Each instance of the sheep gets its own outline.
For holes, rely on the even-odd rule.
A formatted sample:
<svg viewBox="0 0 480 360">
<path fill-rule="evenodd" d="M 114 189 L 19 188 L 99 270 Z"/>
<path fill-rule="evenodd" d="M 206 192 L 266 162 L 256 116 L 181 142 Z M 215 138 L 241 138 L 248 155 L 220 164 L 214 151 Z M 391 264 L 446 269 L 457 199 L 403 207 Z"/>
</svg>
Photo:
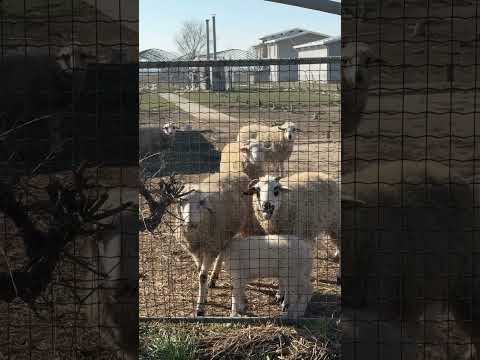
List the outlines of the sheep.
<svg viewBox="0 0 480 360">
<path fill-rule="evenodd" d="M 76 96 L 84 90 L 86 77 L 86 68 L 89 62 L 94 62 L 94 57 L 89 52 L 75 44 L 60 48 L 57 53 L 50 54 L 37 49 L 27 56 L 15 53 L 4 57 L 0 65 L 0 76 L 3 85 L 0 90 L 0 135 L 17 128 L 16 132 L 10 132 L 6 139 L 0 136 L 0 153 L 4 155 L 2 159 L 7 159 L 14 153 L 18 153 L 20 158 L 40 161 L 44 159 L 45 154 L 33 151 L 30 147 L 25 147 L 23 141 L 19 141 L 22 137 L 33 138 L 44 137 L 49 140 L 49 152 L 57 152 L 61 146 L 62 141 L 60 131 L 64 113 L 72 103 L 72 90 Z M 26 127 L 20 128 L 25 124 L 36 119 L 42 119 Z"/>
<path fill-rule="evenodd" d="M 286 235 L 249 236 L 245 238 L 238 233 L 222 252 L 226 270 L 230 273 L 232 284 L 232 300 L 231 317 L 245 313 L 245 287 L 249 280 L 263 278 L 278 278 L 281 285 L 285 290 L 288 301 L 283 310 L 287 310 L 286 318 L 297 318 L 303 316 L 313 292 L 310 279 L 313 262 L 310 245 L 298 236 Z"/>
<path fill-rule="evenodd" d="M 295 138 L 295 134 L 301 131 L 294 122 L 285 122 L 284 124 L 277 126 L 270 127 L 262 125 L 248 125 L 241 128 L 237 136 L 237 141 L 244 141 L 250 138 L 254 138 L 265 144 L 265 161 L 272 163 L 275 171 L 279 171 L 282 177 L 284 174 L 284 162 L 288 160 L 293 151 L 293 143 Z"/>
<path fill-rule="evenodd" d="M 251 181 L 245 195 L 256 195 L 253 199 L 254 214 L 259 224 L 267 234 L 292 234 L 302 237 L 313 246 L 316 237 L 322 233 L 327 233 L 335 243 L 337 247 L 335 261 L 340 262 L 340 244 L 338 234 L 339 220 L 339 186 L 337 182 L 331 179 L 325 174 L 318 172 L 304 172 L 294 174 L 283 179 L 269 175 Z M 278 301 L 283 297 L 282 290 L 280 289 L 276 296 Z M 337 282 L 340 282 L 340 269 L 337 275 Z"/>
<path fill-rule="evenodd" d="M 164 124 L 161 128 L 155 127 L 139 127 L 139 152 L 141 157 L 144 156 L 153 154 L 170 149 L 174 146 L 175 138 L 177 127 L 172 123 L 171 122 Z"/>
<path fill-rule="evenodd" d="M 341 73 L 342 79 L 342 94 L 341 98 L 342 106 L 342 115 L 341 128 L 342 134 L 349 134 L 357 128 L 368 101 L 368 89 L 370 85 L 371 78 L 369 72 L 369 66 L 380 63 L 384 65 L 385 61 L 374 55 L 370 48 L 367 44 L 359 42 L 349 42 L 342 49 L 342 69 Z"/>
<path fill-rule="evenodd" d="M 355 191 L 366 206 L 342 207 L 342 308 L 365 310 L 372 309 L 377 315 L 395 322 L 400 319 L 406 325 L 405 334 L 415 340 L 423 330 L 418 322 L 421 315 L 435 305 L 442 304 L 453 313 L 456 324 L 465 331 L 476 348 L 478 359 L 480 348 L 480 285 L 478 281 L 479 269 L 473 265 L 479 262 L 474 252 L 479 249 L 478 238 L 473 232 L 480 224 L 475 212 L 475 201 L 470 185 L 452 169 L 436 161 L 408 161 L 404 160 L 370 165 L 354 173 L 350 172 L 342 175 L 342 191 Z"/>
<path fill-rule="evenodd" d="M 244 143 L 233 142 L 226 145 L 222 150 L 220 164 L 220 173 L 240 173 L 242 172 L 246 174 L 251 178 L 256 178 L 263 175 L 264 150 L 262 143 L 255 139 L 251 139 Z"/>
<path fill-rule="evenodd" d="M 267 175 L 251 181 L 245 195 L 257 195 L 253 198 L 254 214 L 260 225 L 267 234 L 295 234 L 313 243 L 315 237 L 322 232 L 327 232 L 336 242 L 338 238 L 339 208 L 339 187 L 337 182 L 331 179 L 325 174 L 318 172 L 302 172 L 283 178 Z"/>
<path fill-rule="evenodd" d="M 177 201 L 176 207 L 178 217 L 177 221 L 179 228 L 177 235 L 177 240 L 192 257 L 199 272 L 199 289 L 195 312 L 195 316 L 203 316 L 205 303 L 207 299 L 207 275 L 214 259 L 218 256 L 212 277 L 213 281 L 218 275 L 221 263 L 221 251 L 237 232 L 247 234 L 253 231 L 252 223 L 253 215 L 249 204 L 241 194 L 248 186 L 248 176 L 244 174 L 222 174 L 216 173 L 210 175 L 199 184 L 190 185 L 186 188 L 192 192 Z"/>
</svg>

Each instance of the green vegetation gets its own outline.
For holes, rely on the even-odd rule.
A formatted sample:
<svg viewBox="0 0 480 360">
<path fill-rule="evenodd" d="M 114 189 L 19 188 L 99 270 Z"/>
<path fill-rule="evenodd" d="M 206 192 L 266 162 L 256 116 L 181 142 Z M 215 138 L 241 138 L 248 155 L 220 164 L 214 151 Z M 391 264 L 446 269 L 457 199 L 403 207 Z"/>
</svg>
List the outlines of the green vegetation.
<svg viewBox="0 0 480 360">
<path fill-rule="evenodd" d="M 271 323 L 260 325 L 251 324 L 219 323 L 206 324 L 198 323 L 184 323 L 174 324 L 149 322 L 140 324 L 140 359 L 145 360 L 159 359 L 164 360 L 205 360 L 213 358 L 220 360 L 240 360 L 244 359 L 265 360 L 283 359 L 288 360 L 324 360 L 337 359 L 339 352 L 339 334 L 334 320 L 328 319 L 320 319 L 303 323 L 296 326 L 284 326 Z"/>
</svg>

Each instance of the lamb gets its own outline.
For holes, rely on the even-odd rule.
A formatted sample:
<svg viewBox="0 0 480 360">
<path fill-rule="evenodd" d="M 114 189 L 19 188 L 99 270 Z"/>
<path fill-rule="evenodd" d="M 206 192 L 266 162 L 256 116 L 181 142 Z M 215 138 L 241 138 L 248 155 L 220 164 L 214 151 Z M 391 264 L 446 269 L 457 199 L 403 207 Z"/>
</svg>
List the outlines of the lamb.
<svg viewBox="0 0 480 360">
<path fill-rule="evenodd" d="M 223 251 L 223 255 L 225 266 L 232 279 L 232 303 L 231 316 L 237 316 L 245 313 L 246 306 L 245 299 L 245 287 L 249 280 L 263 278 L 278 278 L 282 288 L 286 291 L 284 310 L 288 308 L 286 317 L 295 319 L 303 316 L 313 292 L 310 278 L 313 262 L 310 245 L 299 237 L 291 235 L 273 235 L 244 237 L 240 234 L 235 236 Z"/>
<path fill-rule="evenodd" d="M 264 148 L 262 143 L 255 139 L 251 139 L 244 143 L 233 142 L 226 145 L 222 150 L 220 164 L 220 173 L 224 174 L 229 173 L 237 174 L 242 172 L 248 175 L 252 179 L 263 175 Z"/>
<path fill-rule="evenodd" d="M 265 144 L 265 161 L 272 163 L 274 166 L 274 171 L 279 171 L 282 177 L 284 173 L 284 162 L 288 160 L 293 151 L 293 143 L 295 139 L 295 134 L 302 131 L 292 122 L 285 122 L 284 124 L 277 126 L 270 127 L 262 125 L 248 125 L 241 128 L 237 137 L 237 141 L 243 141 L 254 138 Z"/>
<path fill-rule="evenodd" d="M 199 272 L 199 290 L 195 312 L 196 316 L 203 316 L 205 303 L 207 299 L 207 275 L 213 261 L 237 232 L 247 234 L 252 231 L 251 223 L 253 215 L 249 204 L 241 194 L 248 186 L 248 176 L 244 174 L 222 174 L 216 173 L 210 175 L 199 184 L 187 186 L 192 192 L 180 199 L 177 204 L 178 224 L 180 229 L 176 237 L 193 259 Z M 212 278 L 213 280 L 217 277 L 222 260 L 220 256 L 217 260 Z"/>
<path fill-rule="evenodd" d="M 418 321 L 423 312 L 437 304 L 448 305 L 448 310 L 453 313 L 457 325 L 465 331 L 476 348 L 478 359 L 480 348 L 480 282 L 471 279 L 479 278 L 479 270 L 472 265 L 478 263 L 474 251 L 479 248 L 478 237 L 472 236 L 472 230 L 479 227 L 479 220 L 475 213 L 475 202 L 471 188 L 468 183 L 452 169 L 438 162 L 432 161 L 419 162 L 403 160 L 368 166 L 354 173 L 342 174 L 344 191 L 357 191 L 366 205 L 359 207 L 342 207 L 343 242 L 342 263 L 342 308 L 347 309 L 357 309 L 371 311 L 395 322 L 401 318 L 406 325 L 406 336 L 415 339 L 425 331 Z"/>
</svg>

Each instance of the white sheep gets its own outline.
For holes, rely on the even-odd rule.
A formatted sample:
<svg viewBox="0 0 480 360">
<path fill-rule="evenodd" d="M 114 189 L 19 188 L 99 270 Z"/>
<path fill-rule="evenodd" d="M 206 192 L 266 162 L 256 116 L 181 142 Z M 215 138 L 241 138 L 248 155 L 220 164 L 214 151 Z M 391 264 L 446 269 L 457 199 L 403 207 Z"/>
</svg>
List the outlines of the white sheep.
<svg viewBox="0 0 480 360">
<path fill-rule="evenodd" d="M 284 162 L 288 160 L 293 151 L 293 144 L 297 133 L 301 131 L 294 122 L 285 122 L 284 124 L 277 126 L 270 127 L 256 124 L 243 126 L 239 131 L 237 137 L 237 141 L 245 141 L 251 138 L 254 138 L 265 144 L 265 161 L 271 163 L 274 171 L 278 171 L 283 177 L 284 171 Z"/>
<path fill-rule="evenodd" d="M 263 175 L 263 164 L 265 157 L 263 144 L 255 139 L 250 139 L 243 143 L 238 142 L 233 142 L 226 145 L 222 150 L 220 164 L 220 174 L 230 173 L 237 174 L 242 172 L 246 174 L 251 178 L 256 178 Z"/>
<path fill-rule="evenodd" d="M 248 202 L 241 194 L 248 186 L 248 176 L 244 174 L 222 174 L 216 173 L 210 175 L 199 184 L 186 187 L 193 191 L 178 201 L 177 207 L 179 231 L 178 240 L 192 257 L 199 272 L 199 289 L 195 314 L 199 316 L 204 316 L 204 306 L 207 299 L 207 280 L 208 272 L 214 260 L 237 232 L 248 233 L 252 228 L 251 223 L 254 217 Z M 212 279 L 218 276 L 222 256 L 217 260 Z"/>
<path fill-rule="evenodd" d="M 154 154 L 165 151 L 172 148 L 174 146 L 177 127 L 172 123 L 170 122 L 165 124 L 160 128 L 156 126 L 143 126 L 139 128 L 139 152 L 141 157 Z"/>
<path fill-rule="evenodd" d="M 319 172 L 300 172 L 284 178 L 276 177 L 269 175 L 251 181 L 248 190 L 245 194 L 254 195 L 253 199 L 254 215 L 262 228 L 268 234 L 292 234 L 302 237 L 313 246 L 316 237 L 324 233 L 328 234 L 337 246 L 336 261 L 340 260 L 339 252 L 340 248 L 338 233 L 340 217 L 339 184 L 327 175 Z"/>
<path fill-rule="evenodd" d="M 242 237 L 242 235 L 236 235 L 224 250 L 223 255 L 226 270 L 231 275 L 232 289 L 232 301 L 231 316 L 237 316 L 245 313 L 246 306 L 245 287 L 250 280 L 264 278 L 278 278 L 281 288 L 285 290 L 284 308 L 287 312 L 286 317 L 291 318 L 302 317 L 312 296 L 313 290 L 311 283 L 312 257 L 312 252 L 310 244 L 297 236 L 289 235 L 275 235 Z"/>
</svg>

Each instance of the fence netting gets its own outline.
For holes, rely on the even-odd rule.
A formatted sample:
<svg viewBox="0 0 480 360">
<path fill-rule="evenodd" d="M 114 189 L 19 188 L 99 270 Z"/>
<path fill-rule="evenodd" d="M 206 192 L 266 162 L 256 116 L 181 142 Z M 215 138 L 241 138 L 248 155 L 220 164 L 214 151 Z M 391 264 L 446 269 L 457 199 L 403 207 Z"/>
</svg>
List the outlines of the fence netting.
<svg viewBox="0 0 480 360">
<path fill-rule="evenodd" d="M 342 312 L 345 316 L 342 329 L 342 356 L 346 359 L 378 358 L 435 359 L 479 358 L 479 326 L 478 229 L 477 140 L 478 17 L 479 3 L 474 1 L 425 2 L 421 1 L 366 1 L 342 1 L 342 191 L 362 202 L 342 206 Z"/>
<path fill-rule="evenodd" d="M 146 192 L 153 195 L 157 207 L 151 207 L 143 196 L 140 200 L 140 214 L 150 219 L 160 203 L 168 206 L 158 226 L 145 226 L 140 236 L 140 318 L 171 318 L 199 316 L 227 317 L 232 315 L 232 291 L 237 293 L 235 309 L 239 315 L 273 317 L 282 316 L 282 303 L 276 299 L 280 278 L 286 293 L 299 294 L 298 300 L 290 300 L 288 306 L 291 310 L 299 303 L 309 303 L 307 311 L 297 311 L 299 318 L 331 316 L 339 311 L 338 262 L 334 237 L 338 234 L 339 222 L 340 81 L 339 58 L 264 60 L 240 60 L 140 63 L 140 133 L 140 166 Z M 223 253 L 218 279 L 213 273 L 216 253 Z M 202 281 L 208 288 L 208 298 L 198 297 Z M 275 228 L 268 229 L 268 216 L 275 220 Z M 247 237 L 263 233 L 272 234 L 261 238 Z M 308 286 L 313 288 L 311 300 L 308 296 Z M 206 279 L 201 263 L 210 274 Z M 264 220 L 260 227 L 257 219 Z M 247 296 L 242 298 L 242 288 Z"/>
<path fill-rule="evenodd" d="M 138 105 L 138 9 L 124 1 L 33 1 L 4 1 L 0 3 L 0 314 L 0 359 L 105 359 L 135 357 L 138 341 L 137 314 L 138 278 L 138 162 L 137 123 Z"/>
</svg>

